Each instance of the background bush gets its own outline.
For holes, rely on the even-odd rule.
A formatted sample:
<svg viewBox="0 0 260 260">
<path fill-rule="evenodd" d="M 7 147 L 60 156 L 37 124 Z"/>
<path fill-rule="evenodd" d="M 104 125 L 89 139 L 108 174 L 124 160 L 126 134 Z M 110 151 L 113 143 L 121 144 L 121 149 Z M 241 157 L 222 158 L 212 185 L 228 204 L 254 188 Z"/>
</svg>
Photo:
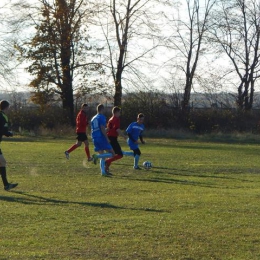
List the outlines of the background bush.
<svg viewBox="0 0 260 260">
<path fill-rule="evenodd" d="M 145 125 L 147 129 L 164 130 L 173 129 L 179 131 L 184 131 L 198 134 L 213 133 L 221 133 L 244 132 L 259 133 L 260 123 L 260 110 L 252 110 L 247 112 L 234 109 L 210 108 L 191 108 L 188 119 L 185 122 L 182 117 L 182 111 L 177 107 L 166 102 L 162 94 L 150 92 L 141 92 L 139 93 L 130 93 L 123 102 L 122 109 L 121 126 L 124 130 L 131 122 L 136 121 L 138 113 L 145 113 Z M 9 110 L 9 115 L 12 131 L 29 132 L 36 134 L 42 134 L 48 130 L 57 134 L 66 134 L 75 132 L 75 127 L 69 124 L 69 119 L 66 112 L 60 107 L 56 105 L 47 107 L 43 110 L 38 107 L 23 107 L 18 109 L 14 107 Z M 90 120 L 96 113 L 96 104 L 89 107 L 88 116 Z M 105 111 L 105 115 L 108 119 L 111 115 L 112 106 L 107 106 Z M 75 118 L 78 112 L 78 109 L 75 113 Z"/>
</svg>

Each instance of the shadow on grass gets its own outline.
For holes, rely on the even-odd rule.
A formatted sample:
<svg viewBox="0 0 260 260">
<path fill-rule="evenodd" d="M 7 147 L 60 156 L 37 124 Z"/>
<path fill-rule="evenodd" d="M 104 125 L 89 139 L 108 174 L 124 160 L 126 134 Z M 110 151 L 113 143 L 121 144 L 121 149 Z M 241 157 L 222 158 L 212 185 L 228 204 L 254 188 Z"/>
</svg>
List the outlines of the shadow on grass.
<svg viewBox="0 0 260 260">
<path fill-rule="evenodd" d="M 112 209 L 129 210 L 143 211 L 154 212 L 166 212 L 166 211 L 147 208 L 133 208 L 117 206 L 109 203 L 105 203 L 85 202 L 80 202 L 64 200 L 49 198 L 44 197 L 31 194 L 25 192 L 12 190 L 10 193 L 13 193 L 18 194 L 24 196 L 22 197 L 2 196 L 0 196 L 0 200 L 10 202 L 11 202 L 34 205 L 44 205 L 48 204 L 57 206 L 58 205 L 74 204 L 76 205 L 93 207 L 102 208 Z"/>
<path fill-rule="evenodd" d="M 218 184 L 215 180 L 227 180 L 243 182 L 255 182 L 255 181 L 243 179 L 235 177 L 224 175 L 226 176 L 220 176 L 214 173 L 206 174 L 196 171 L 192 171 L 189 169 L 183 169 L 181 170 L 176 168 L 164 167 L 154 167 L 150 170 L 146 170 L 144 169 L 138 172 L 133 170 L 133 174 L 129 175 L 119 176 L 115 176 L 118 178 L 128 179 L 136 181 L 147 182 L 154 182 L 170 184 L 177 184 L 197 186 L 211 188 L 223 188 L 223 184 Z M 188 180 L 188 178 L 198 178 L 206 180 L 204 181 Z M 173 178 L 173 176 L 178 177 L 187 177 L 187 179 L 180 180 L 182 179 Z M 144 177 L 146 173 L 150 173 L 148 177 Z M 151 176 L 152 173 L 156 176 Z M 121 163 L 121 165 L 127 165 L 122 163 Z"/>
</svg>

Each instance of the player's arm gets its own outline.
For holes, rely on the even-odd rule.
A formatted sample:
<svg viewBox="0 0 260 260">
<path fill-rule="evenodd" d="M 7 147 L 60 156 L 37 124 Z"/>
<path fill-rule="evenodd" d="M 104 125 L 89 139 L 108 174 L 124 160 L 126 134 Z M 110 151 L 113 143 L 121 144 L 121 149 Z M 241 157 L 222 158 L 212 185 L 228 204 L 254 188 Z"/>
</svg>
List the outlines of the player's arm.
<svg viewBox="0 0 260 260">
<path fill-rule="evenodd" d="M 142 144 L 145 144 L 145 141 L 143 140 L 142 131 L 139 136 L 139 138 Z"/>
<path fill-rule="evenodd" d="M 6 135 L 4 136 L 9 137 L 13 136 L 13 133 L 12 132 L 8 130 L 8 124 L 2 115 L 0 117 L 0 135 Z"/>
<path fill-rule="evenodd" d="M 122 132 L 120 128 L 119 128 L 115 131 L 117 131 L 118 135 L 124 138 L 125 139 L 128 137 Z"/>
<path fill-rule="evenodd" d="M 101 125 L 100 128 L 101 131 L 103 135 L 104 135 L 108 142 L 109 142 L 109 140 L 107 136 L 107 134 L 106 127 L 103 125 Z"/>
<path fill-rule="evenodd" d="M 135 140 L 129 132 L 128 135 L 129 139 L 135 143 L 138 143 L 138 140 Z"/>
</svg>

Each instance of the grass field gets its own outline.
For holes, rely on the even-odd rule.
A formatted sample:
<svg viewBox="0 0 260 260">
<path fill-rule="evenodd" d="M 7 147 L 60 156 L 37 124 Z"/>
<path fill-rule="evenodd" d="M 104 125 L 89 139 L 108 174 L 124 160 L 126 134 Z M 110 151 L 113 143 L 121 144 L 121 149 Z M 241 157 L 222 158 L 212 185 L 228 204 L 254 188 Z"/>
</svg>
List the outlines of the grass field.
<svg viewBox="0 0 260 260">
<path fill-rule="evenodd" d="M 131 158 L 127 156 L 110 167 L 114 177 L 101 177 L 98 165 L 86 162 L 83 147 L 73 152 L 68 162 L 62 153 L 75 141 L 73 136 L 71 139 L 21 139 L 15 138 L 3 141 L 1 147 L 8 162 L 8 181 L 19 182 L 19 186 L 10 193 L 0 189 L 0 259 L 42 259 L 46 260 L 61 259 L 88 259 L 120 259 L 124 260 L 133 259 L 156 260 L 160 259 L 195 260 L 209 259 L 228 260 L 255 260 L 260 259 L 260 146 L 256 144 L 231 144 L 165 139 L 147 139 L 147 144 L 140 147 L 142 152 L 141 161 L 150 160 L 154 166 L 151 170 L 133 171 Z M 91 143 L 90 150 L 94 151 Z M 127 147 L 122 143 L 123 149 Z"/>
</svg>

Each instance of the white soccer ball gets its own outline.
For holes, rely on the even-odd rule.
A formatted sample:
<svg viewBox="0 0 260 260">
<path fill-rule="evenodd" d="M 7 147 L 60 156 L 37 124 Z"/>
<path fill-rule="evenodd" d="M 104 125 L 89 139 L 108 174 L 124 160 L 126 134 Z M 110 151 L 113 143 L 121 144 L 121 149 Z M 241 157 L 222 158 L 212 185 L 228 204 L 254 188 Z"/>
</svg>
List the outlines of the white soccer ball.
<svg viewBox="0 0 260 260">
<path fill-rule="evenodd" d="M 143 167 L 146 169 L 151 169 L 152 167 L 152 163 L 150 161 L 147 161 L 143 162 Z"/>
</svg>

